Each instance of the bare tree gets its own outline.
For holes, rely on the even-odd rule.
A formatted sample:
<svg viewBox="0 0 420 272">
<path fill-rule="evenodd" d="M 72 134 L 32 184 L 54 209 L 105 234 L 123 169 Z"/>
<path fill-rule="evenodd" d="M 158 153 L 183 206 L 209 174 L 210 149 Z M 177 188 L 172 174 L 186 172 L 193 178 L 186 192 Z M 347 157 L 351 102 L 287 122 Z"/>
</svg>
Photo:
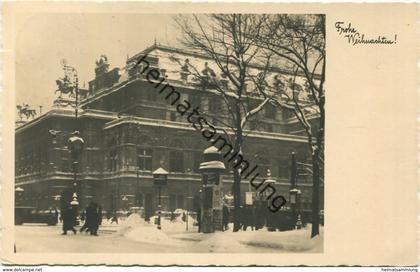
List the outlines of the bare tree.
<svg viewBox="0 0 420 272">
<path fill-rule="evenodd" d="M 325 118 L 325 91 L 324 87 L 325 79 L 325 15 L 272 15 L 266 20 L 263 29 L 253 38 L 261 47 L 275 55 L 281 64 L 286 65 L 293 71 L 292 76 L 286 83 L 276 79 L 271 86 L 271 103 L 276 105 L 283 109 L 292 111 L 304 129 L 308 138 L 308 143 L 311 153 L 313 190 L 312 195 L 312 225 L 311 238 L 319 234 L 320 185 L 323 178 Z M 300 99 L 303 92 L 308 93 L 311 99 L 307 104 Z M 304 77 L 306 81 L 303 87 L 295 82 L 297 77 Z M 309 116 L 314 114 L 314 110 L 318 117 L 309 121 Z"/>
<path fill-rule="evenodd" d="M 201 53 L 209 57 L 209 61 L 215 64 L 221 75 L 221 79 L 206 63 L 205 68 L 202 72 L 194 65 L 190 64 L 190 71 L 205 87 L 213 90 L 220 95 L 225 103 L 228 117 L 227 121 L 220 120 L 221 124 L 233 131 L 233 136 L 228 138 L 233 146 L 232 155 L 241 154 L 245 136 L 244 132 L 247 122 L 256 116 L 271 99 L 263 93 L 259 92 L 260 88 L 259 84 L 263 82 L 270 65 L 270 57 L 257 43 L 253 37 L 259 36 L 267 18 L 263 15 L 227 14 L 204 15 L 178 16 L 175 20 L 184 35 L 182 42 L 187 48 Z M 238 212 L 241 204 L 240 184 L 242 178 L 240 167 L 233 167 L 233 186 L 234 206 L 235 210 L 233 231 L 239 231 L 240 225 Z"/>
</svg>

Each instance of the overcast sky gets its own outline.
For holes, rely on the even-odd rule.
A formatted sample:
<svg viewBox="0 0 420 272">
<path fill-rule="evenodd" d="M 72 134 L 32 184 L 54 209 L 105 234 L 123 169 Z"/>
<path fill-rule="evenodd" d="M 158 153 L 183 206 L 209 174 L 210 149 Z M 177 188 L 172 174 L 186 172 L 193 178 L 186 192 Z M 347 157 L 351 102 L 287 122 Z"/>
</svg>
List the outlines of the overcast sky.
<svg viewBox="0 0 420 272">
<path fill-rule="evenodd" d="M 26 18 L 22 24 L 16 39 L 16 104 L 27 103 L 38 112 L 40 104 L 43 112 L 51 108 L 53 101 L 59 95 L 53 93 L 57 89 L 55 80 L 62 76 L 62 68 L 59 61 L 65 57 L 68 64 L 78 69 L 80 86 L 88 87 L 88 81 L 94 78 L 95 61 L 102 54 L 106 54 L 111 67 L 123 67 L 128 56 L 132 56 L 147 47 L 153 44 L 155 39 L 160 43 L 170 45 L 177 45 L 176 27 L 170 15 L 156 14 L 37 14 Z"/>
</svg>

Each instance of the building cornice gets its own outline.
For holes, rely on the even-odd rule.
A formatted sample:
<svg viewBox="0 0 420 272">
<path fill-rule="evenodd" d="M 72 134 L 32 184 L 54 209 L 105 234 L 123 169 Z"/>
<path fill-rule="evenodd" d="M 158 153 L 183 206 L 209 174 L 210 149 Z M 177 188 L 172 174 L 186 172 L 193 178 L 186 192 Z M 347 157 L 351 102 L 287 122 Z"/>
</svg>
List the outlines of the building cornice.
<svg viewBox="0 0 420 272">
<path fill-rule="evenodd" d="M 20 133 L 26 129 L 36 125 L 49 118 L 54 117 L 61 117 L 74 118 L 74 110 L 68 109 L 53 109 L 38 117 L 33 119 L 22 125 L 15 128 L 15 134 Z M 104 111 L 100 110 L 90 109 L 83 110 L 79 109 L 79 118 L 94 118 L 99 119 L 110 120 L 117 119 L 117 114 L 112 112 Z"/>
<path fill-rule="evenodd" d="M 191 124 L 158 119 L 153 119 L 140 117 L 128 116 L 124 116 L 122 117 L 107 123 L 104 127 L 104 130 L 110 129 L 121 125 L 128 124 L 140 125 L 154 127 L 162 127 L 174 129 L 179 129 L 189 131 L 198 131 L 193 128 Z M 256 131 L 244 130 L 248 137 L 252 138 L 265 139 L 287 141 L 296 142 L 307 143 L 307 137 L 287 134 L 268 132 L 262 132 Z M 225 130 L 229 134 L 233 135 L 235 133 L 230 129 L 226 127 L 222 129 L 216 129 L 220 135 L 223 135 Z"/>
<path fill-rule="evenodd" d="M 155 50 L 160 50 L 168 52 L 175 53 L 188 56 L 200 58 L 206 60 L 212 60 L 213 58 L 200 52 L 195 52 L 190 49 L 189 50 L 181 48 L 172 47 L 160 44 L 153 44 L 142 51 L 127 59 L 127 63 L 134 61 L 146 54 L 149 54 Z M 271 66 L 269 69 L 274 72 L 282 73 L 283 74 L 294 75 L 294 71 Z M 254 64 L 250 64 L 249 67 L 260 69 L 265 69 L 265 67 L 258 65 Z M 322 77 L 318 74 L 314 74 L 314 79 L 319 79 Z M 298 73 L 299 76 L 305 76 L 305 73 Z M 223 58 L 223 55 L 219 56 Z"/>
</svg>

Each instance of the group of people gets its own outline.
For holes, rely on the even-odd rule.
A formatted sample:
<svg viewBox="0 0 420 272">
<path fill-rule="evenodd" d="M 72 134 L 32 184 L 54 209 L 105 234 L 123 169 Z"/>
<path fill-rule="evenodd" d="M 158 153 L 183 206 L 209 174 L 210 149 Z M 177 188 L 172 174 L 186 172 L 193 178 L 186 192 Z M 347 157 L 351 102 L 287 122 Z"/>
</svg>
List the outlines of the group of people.
<svg viewBox="0 0 420 272">
<path fill-rule="evenodd" d="M 296 225 L 297 219 L 297 214 L 290 210 L 282 210 L 275 213 L 270 212 L 264 202 L 260 202 L 253 205 L 246 205 L 240 208 L 239 213 L 239 218 L 241 226 L 243 231 L 245 231 L 250 227 L 252 231 L 261 229 L 265 227 L 270 231 L 285 231 L 294 229 Z"/>
<path fill-rule="evenodd" d="M 257 230 L 261 228 L 264 224 L 264 223 L 261 216 L 262 214 L 256 212 L 256 207 L 247 205 L 245 206 L 240 208 L 239 213 L 239 219 L 241 227 L 245 232 L 249 227 L 253 230 Z M 225 205 L 223 205 L 223 221 L 222 219 L 223 225 L 223 231 L 227 230 L 229 229 L 228 225 L 231 221 L 229 208 Z"/>
<path fill-rule="evenodd" d="M 84 224 L 80 230 L 80 232 L 81 232 L 85 231 L 90 233 L 91 235 L 98 236 L 97 231 L 98 233 L 99 226 L 102 222 L 102 210 L 101 206 L 94 202 L 91 202 L 86 209 L 83 215 L 82 214 L 82 219 L 84 219 Z"/>
<path fill-rule="evenodd" d="M 91 233 L 91 235 L 98 236 L 99 225 L 101 225 L 102 219 L 102 210 L 101 206 L 94 202 L 91 202 L 82 214 L 80 219 L 85 222 L 84 223 L 80 230 L 81 234 L 83 231 Z M 67 231 L 72 231 L 75 235 L 77 232 L 74 226 L 78 225 L 77 210 L 77 206 L 67 206 L 62 209 L 61 214 L 61 219 L 63 222 L 63 231 L 62 235 L 67 235 Z"/>
<path fill-rule="evenodd" d="M 240 228 L 245 232 L 249 227 L 252 231 L 261 229 L 266 227 L 270 230 L 276 230 L 283 231 L 293 229 L 295 225 L 296 219 L 294 214 L 290 211 L 280 211 L 276 213 L 271 213 L 269 212 L 265 203 L 261 202 L 262 203 L 254 203 L 254 205 L 249 205 L 241 206 L 238 212 L 239 218 Z M 222 230 L 225 231 L 229 229 L 228 224 L 234 220 L 230 217 L 236 210 L 230 210 L 227 205 L 223 205 L 223 209 Z"/>
</svg>

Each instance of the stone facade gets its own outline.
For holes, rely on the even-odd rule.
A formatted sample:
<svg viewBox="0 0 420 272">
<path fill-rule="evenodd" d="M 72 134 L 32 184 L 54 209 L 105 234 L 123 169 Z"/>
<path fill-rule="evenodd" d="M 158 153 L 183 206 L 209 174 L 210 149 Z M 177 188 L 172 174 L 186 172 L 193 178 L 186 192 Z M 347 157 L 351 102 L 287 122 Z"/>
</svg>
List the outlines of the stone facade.
<svg viewBox="0 0 420 272">
<path fill-rule="evenodd" d="M 157 203 L 157 190 L 153 185 L 152 172 L 161 166 L 169 172 L 168 183 L 162 190 L 162 202 L 163 210 L 171 211 L 177 208 L 192 209 L 201 186 L 201 175 L 198 170 L 203 151 L 210 144 L 163 98 L 153 91 L 153 86 L 133 68 L 133 63 L 142 55 L 149 54 L 151 65 L 158 68 L 177 89 L 185 100 L 196 106 L 218 127 L 229 121 L 226 106 L 213 91 L 198 85 L 183 74 L 181 65 L 176 69 L 168 63 L 172 57 L 198 59 L 198 55 L 190 55 L 177 49 L 154 46 L 127 60 L 127 65 L 122 69 L 100 70 L 89 84 L 89 89 L 80 103 L 79 117 L 76 122 L 71 104 L 67 108 L 56 101 L 52 110 L 16 128 L 15 185 L 24 189 L 19 203 L 45 209 L 53 205 L 59 206 L 63 200 L 58 197 L 65 190 L 72 190 L 74 179 L 70 154 L 67 145 L 68 136 L 75 130 L 79 130 L 85 142 L 76 177 L 80 182 L 80 202 L 83 207 L 91 200 L 99 202 L 106 211 L 123 210 L 133 206 L 142 206 L 149 215 L 155 211 Z M 249 122 L 245 132 L 247 136 L 243 150 L 244 158 L 258 165 L 262 177 L 270 169 L 278 190 L 287 200 L 290 187 L 290 155 L 292 151 L 296 152 L 298 160 L 307 162 L 309 157 L 306 140 L 294 121 L 287 122 L 291 114 L 267 107 L 259 114 L 259 119 Z M 301 176 L 297 184 L 302 193 L 302 209 L 310 209 L 311 181 L 309 176 Z M 224 194 L 231 194 L 232 173 L 228 170 L 223 176 Z M 242 201 L 250 188 L 249 181 L 242 180 Z"/>
</svg>

